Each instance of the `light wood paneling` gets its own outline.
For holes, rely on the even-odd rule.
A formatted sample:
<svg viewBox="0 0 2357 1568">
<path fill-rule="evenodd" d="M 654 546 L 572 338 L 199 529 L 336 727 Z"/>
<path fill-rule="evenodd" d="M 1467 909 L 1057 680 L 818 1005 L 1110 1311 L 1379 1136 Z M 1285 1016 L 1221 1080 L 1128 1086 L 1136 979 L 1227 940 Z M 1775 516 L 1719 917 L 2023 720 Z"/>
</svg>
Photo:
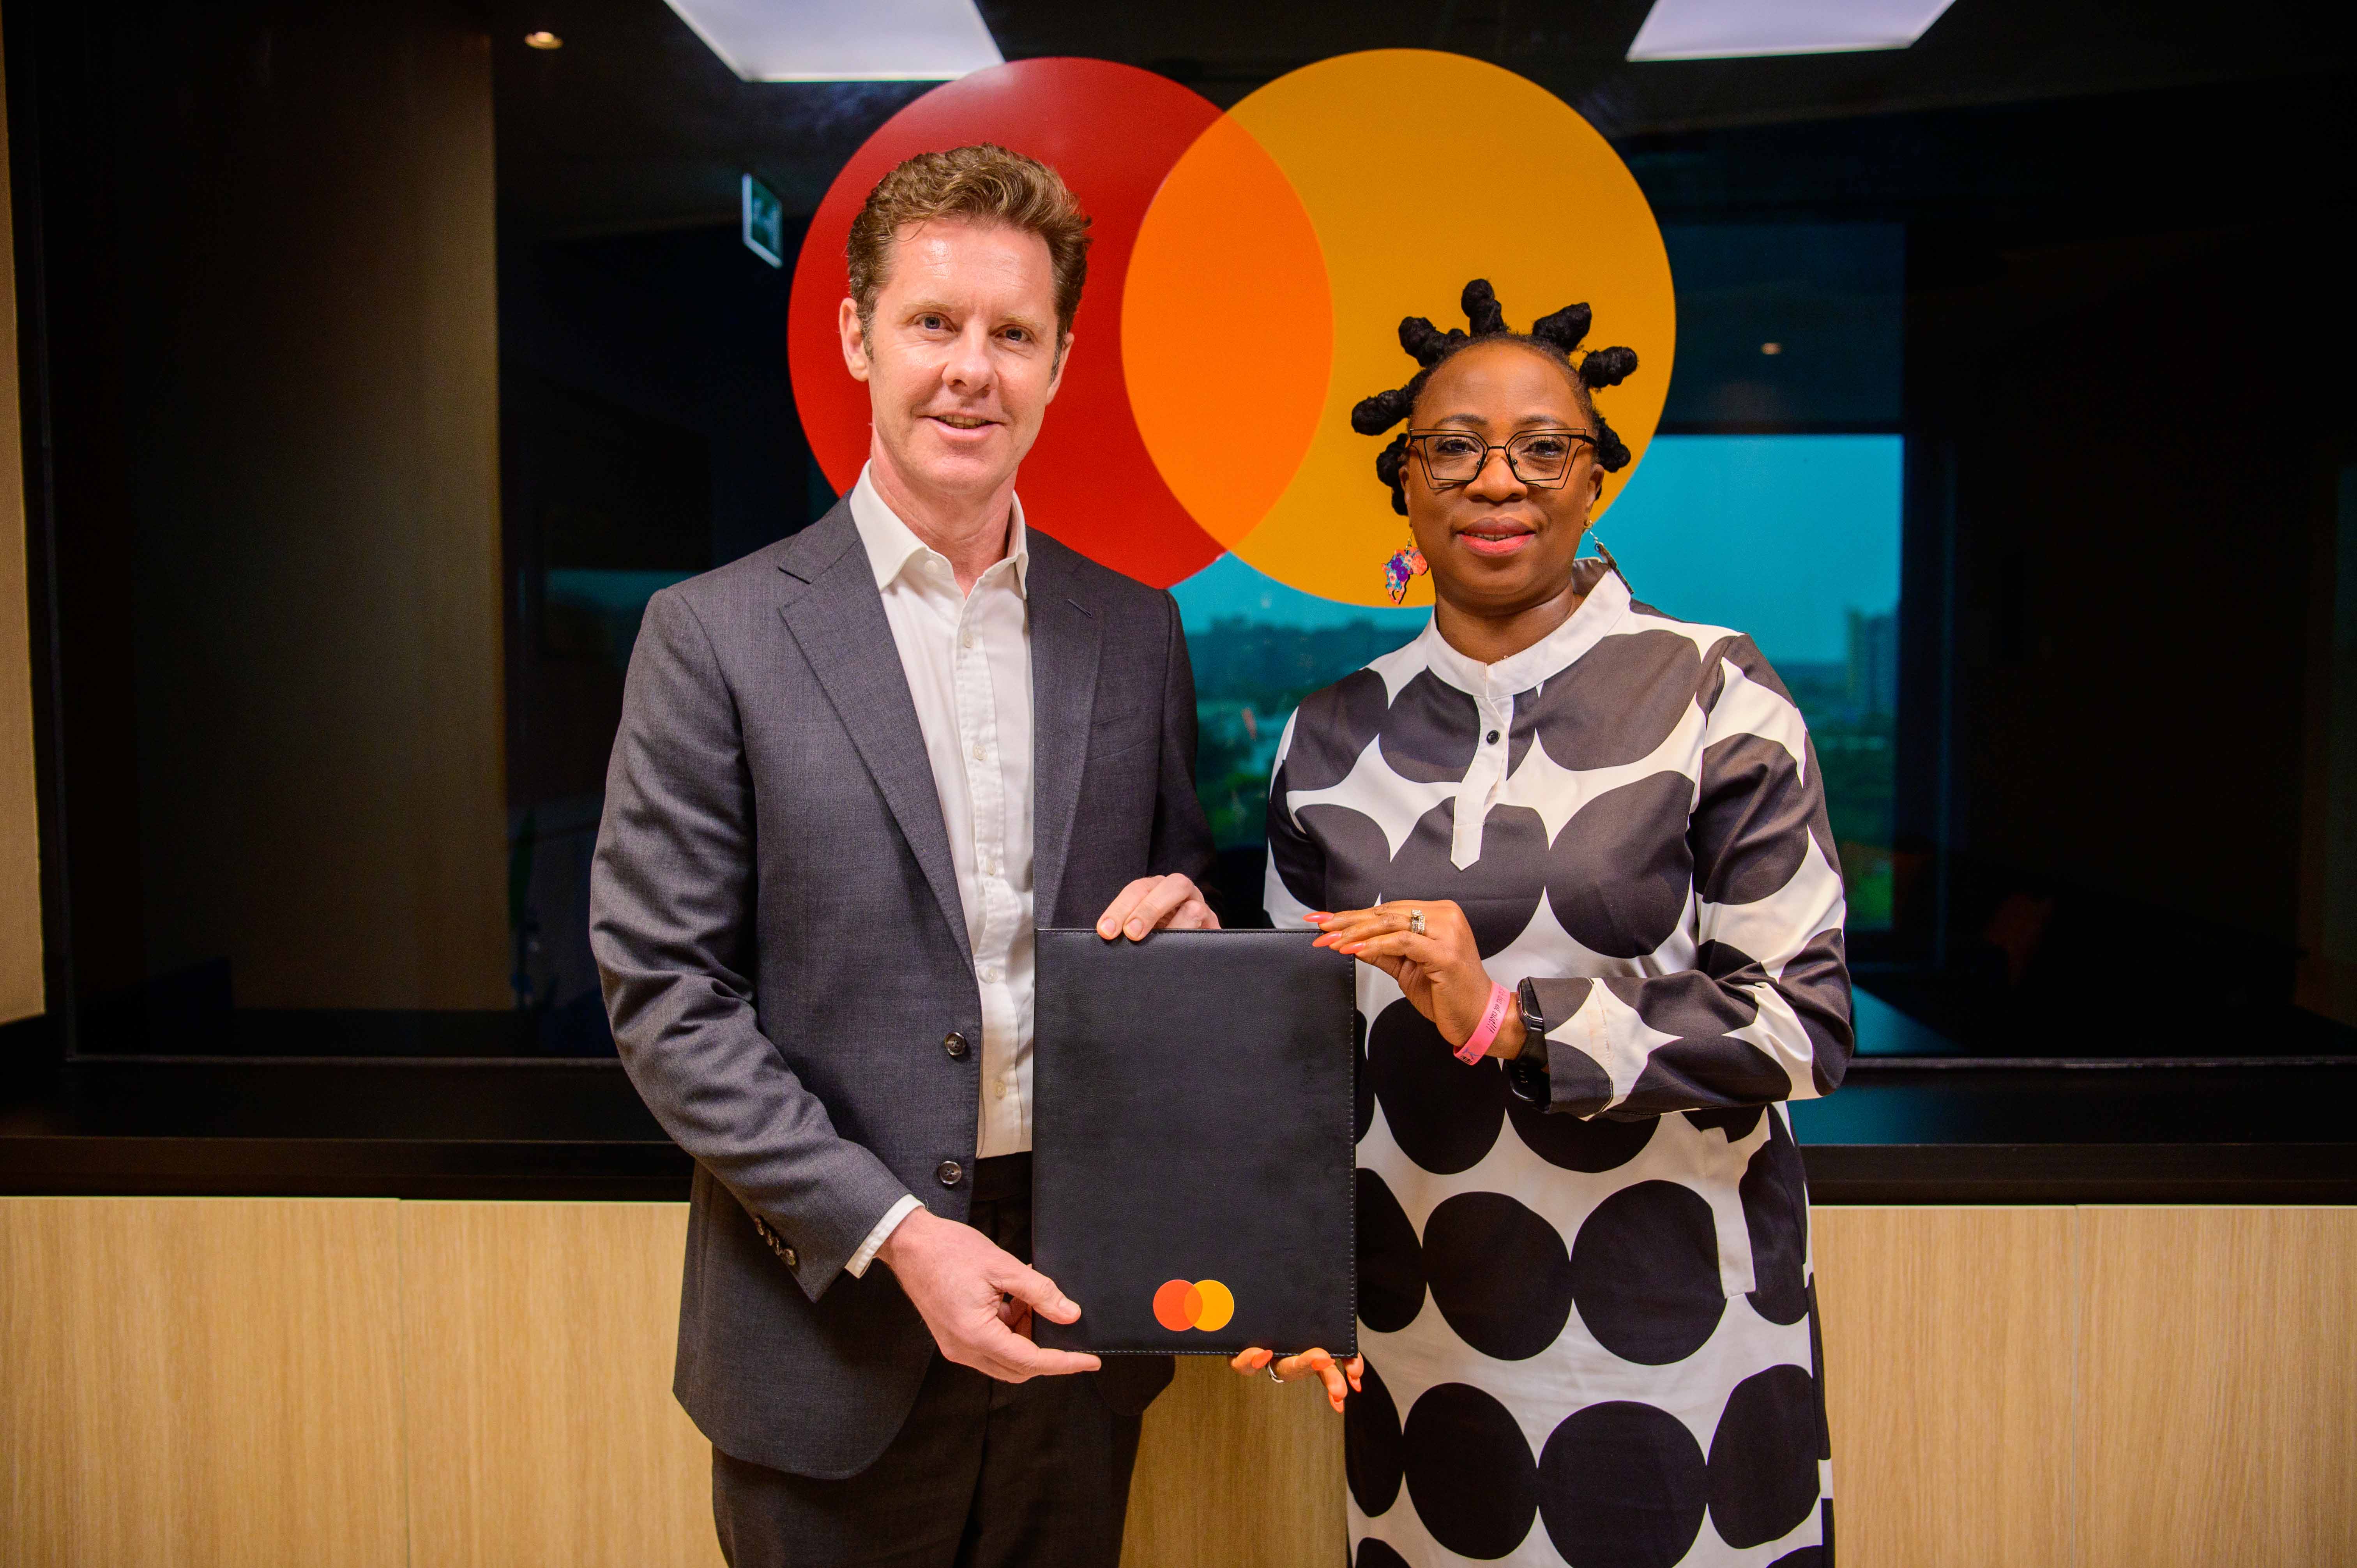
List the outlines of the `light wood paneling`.
<svg viewBox="0 0 2357 1568">
<path fill-rule="evenodd" d="M 2079 1445 L 2084 1562 L 2090 1568 L 2357 1563 L 2357 1208 L 2092 1208 L 2083 1209 L 2084 1273 Z"/>
<path fill-rule="evenodd" d="M 1127 1518 L 1123 1568 L 1336 1568 L 1345 1555 L 1342 1424 L 1314 1384 L 1272 1385 L 1265 1377 L 1243 1380 L 1215 1357 L 1179 1358 L 1176 1380 L 1148 1410 Z"/>
<path fill-rule="evenodd" d="M 0 1024 L 44 1011 L 37 804 L 34 756 L 22 454 L 19 415 L 12 205 L 4 99 L 0 101 Z"/>
<path fill-rule="evenodd" d="M 1816 1208 L 1812 1215 L 1834 1460 L 1835 1535 L 1843 1559 L 1870 1568 L 2065 1567 L 2069 1554 L 2075 1209 L 2060 1208 Z"/>
<path fill-rule="evenodd" d="M 710 1448 L 670 1393 L 686 1214 L 683 1204 L 404 1203 L 402 1219 L 413 1568 L 534 1568 L 559 1563 L 570 1568 L 706 1568 L 720 1562 L 710 1507 Z"/>
<path fill-rule="evenodd" d="M 26 1198 L 0 1202 L 0 1560 L 16 1568 L 242 1568 L 253 1564 L 301 1564 L 306 1568 L 399 1568 L 406 1562 L 401 1462 L 396 1205 L 385 1200 L 101 1199 Z"/>
</svg>

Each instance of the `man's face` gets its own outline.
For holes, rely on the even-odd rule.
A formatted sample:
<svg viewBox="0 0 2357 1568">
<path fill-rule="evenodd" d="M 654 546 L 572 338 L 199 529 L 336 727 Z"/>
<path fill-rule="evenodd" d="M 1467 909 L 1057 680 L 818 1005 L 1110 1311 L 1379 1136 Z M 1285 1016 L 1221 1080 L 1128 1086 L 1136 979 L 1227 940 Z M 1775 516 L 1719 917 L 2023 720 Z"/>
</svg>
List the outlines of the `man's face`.
<svg viewBox="0 0 2357 1568">
<path fill-rule="evenodd" d="M 1039 236 L 1001 224 L 938 220 L 909 227 L 897 236 L 869 328 L 863 334 L 854 300 L 843 301 L 838 321 L 847 369 L 870 391 L 874 458 L 908 489 L 981 499 L 1010 481 L 1035 438 L 1060 381 L 1065 342 L 1057 343 L 1054 276 L 1048 245 Z"/>
</svg>

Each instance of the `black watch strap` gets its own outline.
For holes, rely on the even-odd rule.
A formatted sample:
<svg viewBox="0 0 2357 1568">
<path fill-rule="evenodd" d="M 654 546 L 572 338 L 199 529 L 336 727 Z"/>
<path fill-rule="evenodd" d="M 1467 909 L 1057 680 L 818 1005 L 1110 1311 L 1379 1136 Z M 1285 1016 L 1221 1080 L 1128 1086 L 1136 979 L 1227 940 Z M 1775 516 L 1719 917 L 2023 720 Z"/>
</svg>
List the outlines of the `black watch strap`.
<svg viewBox="0 0 2357 1568">
<path fill-rule="evenodd" d="M 1527 978 L 1519 985 L 1517 993 L 1526 1036 L 1518 1055 L 1504 1064 L 1510 1090 L 1523 1101 L 1543 1104 L 1552 1099 L 1545 1024 L 1531 983 Z"/>
</svg>

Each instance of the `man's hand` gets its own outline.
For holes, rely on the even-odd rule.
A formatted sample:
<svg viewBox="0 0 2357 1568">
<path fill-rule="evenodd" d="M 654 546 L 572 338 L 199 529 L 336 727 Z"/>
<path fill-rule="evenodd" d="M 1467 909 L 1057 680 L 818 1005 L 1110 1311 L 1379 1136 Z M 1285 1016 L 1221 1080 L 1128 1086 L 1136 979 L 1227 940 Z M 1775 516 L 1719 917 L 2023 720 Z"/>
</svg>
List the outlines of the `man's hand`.
<svg viewBox="0 0 2357 1568">
<path fill-rule="evenodd" d="M 1165 928 L 1183 929 L 1219 929 L 1219 921 L 1190 878 L 1180 873 L 1162 876 L 1140 878 L 1128 884 L 1107 908 L 1095 926 L 1100 937 L 1108 940 L 1125 935 L 1133 941 L 1141 940 L 1153 930 Z"/>
<path fill-rule="evenodd" d="M 892 1231 L 876 1255 L 891 1268 L 947 1359 L 975 1369 L 996 1380 L 1017 1384 L 1036 1376 L 1097 1370 L 1101 1364 L 1095 1356 L 1039 1348 L 1026 1336 L 1033 1311 L 1062 1325 L 1076 1321 L 1082 1311 L 1046 1277 L 994 1244 L 976 1229 L 920 1209 L 909 1214 Z"/>
</svg>

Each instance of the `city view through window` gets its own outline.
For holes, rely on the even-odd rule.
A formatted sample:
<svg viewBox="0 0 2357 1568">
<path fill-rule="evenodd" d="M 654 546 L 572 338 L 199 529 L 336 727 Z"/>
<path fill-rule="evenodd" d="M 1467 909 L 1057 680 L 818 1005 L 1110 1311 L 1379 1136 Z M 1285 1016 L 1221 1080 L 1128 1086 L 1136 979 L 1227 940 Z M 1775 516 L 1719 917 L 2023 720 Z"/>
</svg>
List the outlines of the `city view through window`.
<svg viewBox="0 0 2357 1568">
<path fill-rule="evenodd" d="M 1848 886 L 1852 929 L 1879 928 L 1889 923 L 1903 438 L 1890 435 L 1661 435 L 1598 527 L 1641 601 L 1680 619 L 1727 627 L 1751 635 L 1804 711 L 1820 759 Z M 1185 620 L 1201 715 L 1197 784 L 1222 850 L 1254 847 L 1263 841 L 1269 770 L 1286 720 L 1302 698 L 1416 636 L 1429 611 L 1353 606 L 1299 593 L 1228 555 L 1173 589 Z"/>
</svg>

